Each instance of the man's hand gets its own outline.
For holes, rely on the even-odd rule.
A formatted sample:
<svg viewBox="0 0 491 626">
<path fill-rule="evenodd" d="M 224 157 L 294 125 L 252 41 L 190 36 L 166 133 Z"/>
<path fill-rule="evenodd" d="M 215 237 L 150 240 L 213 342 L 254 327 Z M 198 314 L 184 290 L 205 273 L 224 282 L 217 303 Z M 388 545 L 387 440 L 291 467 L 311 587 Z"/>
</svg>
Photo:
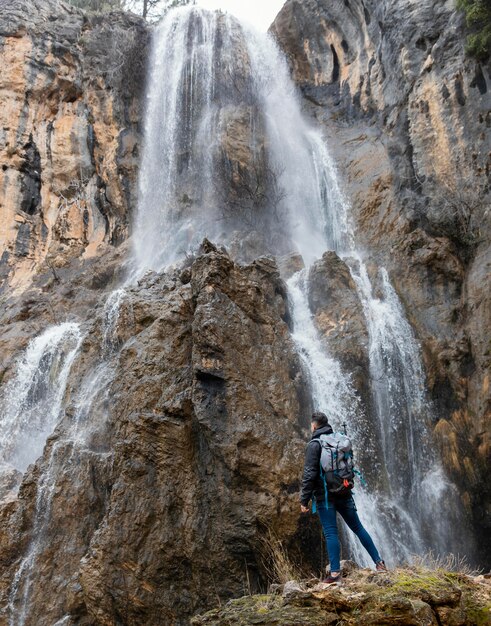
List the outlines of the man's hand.
<svg viewBox="0 0 491 626">
<path fill-rule="evenodd" d="M 308 513 L 309 511 L 309 507 L 307 507 L 301 504 L 300 506 L 302 514 L 303 513 Z"/>
</svg>

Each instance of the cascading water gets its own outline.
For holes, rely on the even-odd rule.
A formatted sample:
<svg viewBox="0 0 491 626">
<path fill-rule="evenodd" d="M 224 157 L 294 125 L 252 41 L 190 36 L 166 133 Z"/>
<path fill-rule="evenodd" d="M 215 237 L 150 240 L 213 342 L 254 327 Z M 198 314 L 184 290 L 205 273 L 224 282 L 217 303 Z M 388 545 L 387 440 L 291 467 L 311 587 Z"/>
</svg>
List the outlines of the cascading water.
<svg viewBox="0 0 491 626">
<path fill-rule="evenodd" d="M 24 472 L 29 464 L 34 462 L 42 453 L 47 437 L 51 434 L 62 415 L 62 407 L 67 385 L 69 374 L 82 342 L 82 336 L 78 323 L 63 323 L 49 328 L 30 342 L 17 364 L 15 377 L 5 386 L 0 403 L 1 408 L 0 419 L 1 425 L 0 448 L 1 470 L 8 471 L 13 468 L 19 472 Z M 28 573 L 33 550 L 29 548 L 27 555 L 21 562 L 14 579 L 9 601 L 11 605 L 20 581 Z M 39 496 L 39 486 L 36 504 L 35 526 L 42 522 L 42 502 Z M 10 623 L 15 625 L 23 623 L 11 617 Z M 47 484 L 49 479 L 44 475 L 40 482 Z"/>
<path fill-rule="evenodd" d="M 29 460 L 33 461 L 41 452 L 47 437 L 60 419 L 63 424 L 58 435 L 51 443 L 36 488 L 36 497 L 30 543 L 16 571 L 9 594 L 9 626 L 22 626 L 35 623 L 35 617 L 30 612 L 30 601 L 32 587 L 36 580 L 36 574 L 39 560 L 44 551 L 49 550 L 54 498 L 57 491 L 64 488 L 64 476 L 66 468 L 73 464 L 79 465 L 86 460 L 92 465 L 94 456 L 103 457 L 112 456 L 110 451 L 91 449 L 91 439 L 104 429 L 108 398 L 115 370 L 111 362 L 119 346 L 117 334 L 121 305 L 126 295 L 125 289 L 117 289 L 109 294 L 103 308 L 101 329 L 102 339 L 100 360 L 96 367 L 84 376 L 73 398 L 73 408 L 68 417 L 62 419 L 61 408 L 70 369 L 82 342 L 82 336 L 77 324 L 64 324 L 49 329 L 31 343 L 21 361 L 17 376 L 12 385 L 21 380 L 26 382 L 20 387 L 27 390 L 23 396 L 31 399 L 27 404 L 34 427 L 37 419 L 47 413 L 51 419 L 35 437 L 40 451 Z M 29 435 L 20 431 L 18 440 L 23 443 Z M 41 394 L 30 392 L 39 387 L 43 390 Z M 44 375 L 47 380 L 41 385 L 38 379 Z M 12 423 L 20 424 L 21 420 L 12 418 Z M 72 346 L 70 351 L 63 357 L 68 345 Z"/>
<path fill-rule="evenodd" d="M 102 343 L 104 356 L 109 357 L 113 351 L 114 352 L 118 345 L 117 337 L 116 336 L 121 307 L 122 304 L 126 295 L 126 290 L 123 288 L 119 288 L 110 293 L 105 303 L 103 314 L 104 319 L 103 332 L 103 339 Z"/>
<path fill-rule="evenodd" d="M 349 265 L 365 315 L 369 338 L 370 380 L 374 403 L 375 432 L 379 435 L 378 446 L 368 441 L 361 414 L 353 400 L 349 401 L 351 434 L 359 449 L 373 448 L 373 463 L 384 476 L 384 486 L 377 494 L 359 493 L 357 499 L 364 519 L 390 562 L 406 560 L 413 554 L 425 552 L 431 548 L 443 553 L 463 547 L 453 541 L 452 530 L 462 525 L 455 489 L 446 478 L 432 447 L 428 423 L 431 411 L 425 392 L 425 378 L 419 347 L 397 295 L 384 268 L 380 268 L 378 274 L 382 298 L 375 297 L 366 266 L 356 248 L 354 233 L 350 220 L 350 205 L 341 190 L 335 165 L 320 131 L 311 127 L 303 118 L 288 75 L 286 65 L 270 38 L 248 32 L 248 48 L 253 72 L 259 89 L 266 84 L 262 99 L 272 161 L 283 174 L 281 183 L 287 191 L 292 239 L 307 264 L 326 249 L 333 250 Z M 339 377 L 341 369 L 316 356 L 309 359 L 303 359 L 310 376 L 314 405 L 327 411 L 339 427 L 338 411 L 332 409 L 333 400 L 337 407 L 346 406 L 347 391 L 336 394 L 343 386 L 334 386 L 334 395 L 325 393 Z M 319 351 L 319 338 L 306 312 L 308 305 L 308 286 L 304 278 L 293 277 L 288 283 L 295 329 L 294 337 L 301 355 Z M 439 502 L 443 514 L 438 525 L 432 524 L 430 503 Z M 356 542 L 349 547 L 359 561 L 367 561 Z M 331 379 L 331 384 L 315 384 L 324 375 Z M 319 233 L 323 234 L 319 251 Z"/>
<path fill-rule="evenodd" d="M 293 229 L 281 185 L 282 165 L 268 158 L 276 152 L 267 148 L 263 99 L 267 85 L 257 85 L 243 29 L 235 19 L 223 14 L 188 7 L 169 12 L 156 31 L 152 50 L 145 122 L 145 134 L 139 182 L 139 203 L 134 232 L 134 277 L 149 269 L 157 270 L 189 253 L 206 237 L 230 244 L 236 231 L 240 232 L 240 239 L 255 238 L 255 254 L 269 250 L 289 252 L 288 234 Z M 294 185 L 300 187 L 308 180 L 307 171 L 296 171 Z M 292 125 L 301 119 L 293 109 Z M 303 229 L 303 220 L 297 220 L 297 228 Z M 292 155 L 296 147 L 291 145 L 288 152 Z M 318 239 L 318 250 L 322 250 L 322 240 Z M 303 141 L 303 149 L 308 151 L 308 144 Z M 318 190 L 311 187 L 312 197 Z"/>
<path fill-rule="evenodd" d="M 287 283 L 290 300 L 294 314 L 294 330 L 292 335 L 305 368 L 310 377 L 310 384 L 312 395 L 318 405 L 338 424 L 348 423 L 356 412 L 358 401 L 356 394 L 347 377 L 342 371 L 338 362 L 329 356 L 323 348 L 316 328 L 313 321 L 307 298 L 305 297 L 307 280 L 308 276 L 306 270 L 301 270 L 292 276 Z"/>
<path fill-rule="evenodd" d="M 381 477 L 379 492 L 357 494 L 361 514 L 389 561 L 395 562 L 436 547 L 443 552 L 451 549 L 451 523 L 431 527 L 427 502 L 438 502 L 444 518 L 458 522 L 452 490 L 431 448 L 428 421 L 430 408 L 425 396 L 425 380 L 419 347 L 385 269 L 379 269 L 380 297 L 375 297 L 368 271 L 356 248 L 349 204 L 341 191 L 336 168 L 320 130 L 309 124 L 303 115 L 287 65 L 271 37 L 257 33 L 226 16 L 190 7 L 170 12 L 159 27 L 154 40 L 144 147 L 140 180 L 140 199 L 135 231 L 135 265 L 141 273 L 145 268 L 158 269 L 188 253 L 206 236 L 230 243 L 232 229 L 238 229 L 244 239 L 261 230 L 266 250 L 273 253 L 301 252 L 307 267 L 327 249 L 336 251 L 349 265 L 365 315 L 370 343 L 370 370 L 374 409 L 374 429 L 377 435 L 373 463 Z M 358 402 L 353 392 L 349 376 L 321 347 L 308 305 L 308 269 L 290 279 L 289 284 L 295 342 L 310 378 L 314 406 L 329 413 L 338 427 L 346 420 L 357 446 L 369 446 Z M 229 127 L 241 149 L 235 163 L 228 145 Z M 351 549 L 360 560 L 365 560 L 353 543 Z M 266 173 L 261 178 L 253 175 L 259 169 Z M 244 182 L 246 168 L 253 172 Z"/>
<path fill-rule="evenodd" d="M 182 19 L 180 12 L 172 12 L 161 24 L 154 39 L 150 76 L 150 88 L 145 119 L 145 149 L 143 153 L 139 181 L 140 209 L 136 218 L 134 242 L 138 273 L 145 269 L 156 269 L 186 253 L 191 246 L 200 243 L 204 236 L 212 237 L 218 234 L 216 227 L 218 219 L 213 201 L 212 170 L 216 138 L 220 135 L 220 111 L 215 100 L 215 71 L 235 75 L 231 59 L 220 53 L 230 47 L 224 42 L 217 46 L 218 14 L 211 14 L 203 20 L 201 12 L 188 12 L 188 19 Z M 220 32 L 226 37 L 231 32 L 231 28 L 221 28 Z"/>
<path fill-rule="evenodd" d="M 60 416 L 64 396 L 69 373 L 81 343 L 82 338 L 78 323 L 64 323 L 49 328 L 30 342 L 26 350 L 18 362 L 15 376 L 5 387 L 0 400 L 0 464 L 5 467 L 12 467 L 22 472 L 41 455 L 47 437 L 53 430 Z"/>
</svg>

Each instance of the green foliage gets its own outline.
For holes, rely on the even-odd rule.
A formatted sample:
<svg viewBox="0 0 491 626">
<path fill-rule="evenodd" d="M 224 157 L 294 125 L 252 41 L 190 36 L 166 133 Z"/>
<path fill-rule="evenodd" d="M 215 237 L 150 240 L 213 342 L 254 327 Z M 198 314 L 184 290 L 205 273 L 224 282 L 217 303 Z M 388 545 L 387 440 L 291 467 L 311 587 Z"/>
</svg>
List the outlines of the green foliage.
<svg viewBox="0 0 491 626">
<path fill-rule="evenodd" d="M 472 31 L 468 36 L 467 45 L 467 52 L 473 56 L 480 60 L 485 60 L 491 55 L 491 0 L 457 0 L 457 7 L 465 12 L 467 24 Z"/>
<path fill-rule="evenodd" d="M 127 9 L 132 10 L 141 15 L 146 19 L 158 19 L 164 15 L 169 9 L 180 6 L 183 6 L 191 3 L 194 4 L 195 0 L 123 0 Z"/>
<path fill-rule="evenodd" d="M 87 11 L 98 13 L 116 10 L 122 10 L 125 8 L 125 4 L 124 0 L 68 0 L 69 4 L 76 7 L 81 8 Z"/>
<path fill-rule="evenodd" d="M 195 4 L 194 0 L 170 0 L 172 1 L 166 3 L 168 9 L 183 6 L 190 4 Z"/>
<path fill-rule="evenodd" d="M 158 18 L 165 14 L 169 9 L 190 4 L 195 4 L 195 0 L 67 0 L 71 5 L 85 10 L 89 12 L 100 13 L 117 10 L 128 11 L 132 11 L 143 16 L 144 18 L 153 19 Z"/>
</svg>

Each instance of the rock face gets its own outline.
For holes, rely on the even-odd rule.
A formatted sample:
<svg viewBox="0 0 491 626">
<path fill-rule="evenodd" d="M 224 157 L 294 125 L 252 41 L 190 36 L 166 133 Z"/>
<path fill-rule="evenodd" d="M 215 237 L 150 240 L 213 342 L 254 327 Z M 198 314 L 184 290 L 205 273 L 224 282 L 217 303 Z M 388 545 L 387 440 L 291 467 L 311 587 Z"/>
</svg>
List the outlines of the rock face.
<svg viewBox="0 0 491 626">
<path fill-rule="evenodd" d="M 82 354 L 69 382 L 71 402 L 42 459 L 27 471 L 17 500 L 3 503 L 0 537 L 2 548 L 1 607 L 0 624 L 23 617 L 25 624 L 50 625 L 63 618 L 67 624 L 159 623 L 186 624 L 187 616 L 223 598 L 240 595 L 248 584 L 255 587 L 264 579 L 258 536 L 269 527 L 286 539 L 298 533 L 297 492 L 303 454 L 304 427 L 308 421 L 300 405 L 302 374 L 289 336 L 284 285 L 272 260 L 264 258 L 240 268 L 228 256 L 206 243 L 203 253 L 184 269 L 164 276 L 150 275 L 128 291 L 122 303 L 114 338 L 124 347 L 101 362 L 100 348 L 104 318 L 100 308 L 88 318 Z M 78 441 L 70 433 L 74 422 L 80 423 Z M 14 581 L 19 570 L 24 573 L 17 585 Z M 48 495 L 44 475 L 50 478 Z"/>
<path fill-rule="evenodd" d="M 369 379 L 368 336 L 362 308 L 349 267 L 339 258 L 335 252 L 329 251 L 311 267 L 309 274 L 309 301 L 310 307 L 315 316 L 316 325 L 331 353 L 352 376 L 355 387 L 366 405 L 370 403 L 367 385 Z"/>
<path fill-rule="evenodd" d="M 292 73 L 313 115 L 326 124 L 326 131 L 352 202 L 357 239 L 389 272 L 423 347 L 429 386 L 435 405 L 435 433 L 448 471 L 460 487 L 473 513 L 478 534 L 489 538 L 490 493 L 485 478 L 490 449 L 489 427 L 491 410 L 489 337 L 491 313 L 490 285 L 491 221 L 489 190 L 491 135 L 488 127 L 491 104 L 489 67 L 464 56 L 465 32 L 462 15 L 449 2 L 372 1 L 288 0 L 270 29 L 290 60 Z M 487 554 L 491 548 L 485 539 Z"/>
<path fill-rule="evenodd" d="M 2 1 L 0 8 L 0 60 L 3 69 L 0 81 L 0 215 L 2 226 L 0 234 L 1 276 L 15 286 L 26 285 L 35 271 L 43 264 L 57 268 L 65 266 L 74 258 L 95 256 L 100 247 L 119 244 L 127 237 L 130 212 L 134 205 L 137 191 L 136 180 L 142 115 L 141 110 L 147 53 L 148 31 L 143 21 L 130 14 L 112 14 L 111 18 L 88 17 L 78 10 L 58 0 Z"/>
</svg>

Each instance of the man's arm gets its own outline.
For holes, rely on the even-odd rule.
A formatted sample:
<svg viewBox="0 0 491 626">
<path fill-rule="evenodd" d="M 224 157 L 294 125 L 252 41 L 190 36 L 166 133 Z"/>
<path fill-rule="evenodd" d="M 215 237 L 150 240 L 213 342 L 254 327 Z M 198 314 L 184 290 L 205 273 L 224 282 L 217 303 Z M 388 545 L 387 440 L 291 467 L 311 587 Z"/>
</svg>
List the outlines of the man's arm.
<svg viewBox="0 0 491 626">
<path fill-rule="evenodd" d="M 303 477 L 300 495 L 300 502 L 302 507 L 307 507 L 313 495 L 315 484 L 319 474 L 319 467 L 321 452 L 321 447 L 320 442 L 313 440 L 307 445 L 305 457 Z"/>
</svg>

